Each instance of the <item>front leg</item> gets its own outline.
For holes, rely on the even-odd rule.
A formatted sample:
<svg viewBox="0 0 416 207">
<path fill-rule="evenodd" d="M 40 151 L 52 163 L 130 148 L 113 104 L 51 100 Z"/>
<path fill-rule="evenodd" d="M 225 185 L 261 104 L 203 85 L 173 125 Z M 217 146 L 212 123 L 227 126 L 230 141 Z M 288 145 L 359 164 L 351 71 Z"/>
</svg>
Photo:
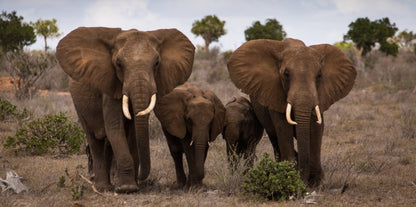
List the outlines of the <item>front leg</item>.
<svg viewBox="0 0 416 207">
<path fill-rule="evenodd" d="M 293 126 L 292 126 L 286 121 L 285 114 L 281 113 L 271 110 L 269 110 L 271 119 L 275 129 L 275 131 L 277 135 L 277 140 L 279 148 L 280 154 L 280 159 L 278 160 L 285 160 L 294 161 L 295 159 L 295 153 L 294 144 L 293 140 L 294 136 Z"/>
<path fill-rule="evenodd" d="M 134 163 L 133 158 L 131 154 L 126 136 L 123 113 L 122 114 L 121 100 L 114 99 L 105 95 L 103 97 L 103 111 L 106 134 L 112 148 L 117 165 L 117 172 L 118 182 L 115 187 L 116 192 L 124 193 L 133 192 L 138 190 L 135 174 Z"/>
<path fill-rule="evenodd" d="M 168 146 L 172 157 L 174 161 L 176 173 L 178 187 L 181 188 L 185 186 L 186 182 L 186 175 L 184 171 L 183 162 L 183 153 L 184 151 L 181 144 L 180 139 L 168 133 L 164 127 L 163 131 L 167 140 Z"/>
</svg>

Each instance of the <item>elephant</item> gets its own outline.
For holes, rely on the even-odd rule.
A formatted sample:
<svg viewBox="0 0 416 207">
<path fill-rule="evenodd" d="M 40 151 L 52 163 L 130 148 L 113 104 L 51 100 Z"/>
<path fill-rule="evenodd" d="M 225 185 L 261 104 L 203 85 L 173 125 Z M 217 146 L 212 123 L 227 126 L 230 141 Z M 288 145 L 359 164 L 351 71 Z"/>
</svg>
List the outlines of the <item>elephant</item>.
<svg viewBox="0 0 416 207">
<path fill-rule="evenodd" d="M 279 160 L 297 161 L 297 167 L 305 184 L 311 187 L 319 185 L 324 176 L 321 164 L 321 152 L 322 138 L 324 126 L 323 113 L 334 103 L 347 95 L 353 87 L 357 73 L 355 67 L 348 58 L 340 49 L 328 44 L 322 44 L 307 46 L 300 40 L 288 38 L 281 41 L 261 39 L 246 42 L 233 52 L 227 63 L 227 67 L 232 81 L 235 86 L 250 96 L 256 115 L 266 131 L 273 147 L 275 156 Z M 294 137 L 297 141 L 297 155 L 295 150 Z"/>
<path fill-rule="evenodd" d="M 56 55 L 61 67 L 70 77 L 70 84 L 69 88 L 79 120 L 86 134 L 87 142 L 90 148 L 93 162 L 94 186 L 100 191 L 114 190 L 120 193 L 134 192 L 138 190 L 138 182 L 146 179 L 150 172 L 149 125 L 149 113 L 153 110 L 157 99 L 172 91 L 175 87 L 184 83 L 191 76 L 195 47 L 184 34 L 176 29 L 162 29 L 150 31 L 140 31 L 136 29 L 124 30 L 117 28 L 95 27 L 79 27 L 68 34 L 58 42 Z M 112 185 L 110 177 L 111 160 L 115 158 L 115 173 L 118 182 Z M 135 116 L 131 116 L 130 112 L 134 112 Z"/>
<path fill-rule="evenodd" d="M 246 163 L 247 167 L 252 167 L 254 162 L 256 146 L 260 141 L 262 137 L 264 129 L 259 121 L 256 116 L 252 105 L 248 99 L 242 96 L 234 97 L 234 98 L 224 106 L 226 107 L 224 126 L 222 134 L 226 142 L 226 147 L 228 159 L 233 170 L 235 170 L 237 164 L 240 160 L 240 158 L 246 159 Z"/>
<path fill-rule="evenodd" d="M 177 187 L 182 188 L 197 187 L 202 185 L 202 181 L 204 177 L 204 166 L 209 147 L 209 143 L 213 142 L 221 132 L 223 128 L 225 112 L 225 108 L 220 100 L 212 91 L 208 90 L 204 91 L 190 84 L 187 83 L 176 88 L 170 93 L 159 99 L 154 110 L 156 116 L 160 122 L 168 144 L 169 149 L 175 165 L 177 181 Z M 188 165 L 189 174 L 187 179 L 184 171 L 183 162 L 183 154 L 185 154 Z"/>
</svg>

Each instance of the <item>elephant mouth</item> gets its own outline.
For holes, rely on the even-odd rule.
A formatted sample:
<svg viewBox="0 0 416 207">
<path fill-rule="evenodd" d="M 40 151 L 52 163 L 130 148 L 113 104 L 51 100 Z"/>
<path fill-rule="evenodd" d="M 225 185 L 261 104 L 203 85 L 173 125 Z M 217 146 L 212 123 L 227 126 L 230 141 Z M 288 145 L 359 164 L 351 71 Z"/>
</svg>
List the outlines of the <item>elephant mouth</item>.
<svg viewBox="0 0 416 207">
<path fill-rule="evenodd" d="M 286 118 L 288 123 L 292 125 L 297 125 L 297 122 L 293 121 L 291 117 L 292 104 L 288 103 L 286 109 Z M 317 104 L 314 109 L 315 109 L 315 111 L 317 118 L 317 122 L 319 125 L 322 124 L 322 119 L 319 107 Z"/>
<path fill-rule="evenodd" d="M 137 113 L 136 116 L 143 116 L 148 114 L 154 109 L 156 102 L 156 94 L 153 94 L 151 97 L 150 102 L 147 108 Z M 128 105 L 129 99 L 127 95 L 123 95 L 122 102 L 122 110 L 124 115 L 127 119 L 131 120 L 131 116 L 129 110 L 129 103 Z"/>
</svg>

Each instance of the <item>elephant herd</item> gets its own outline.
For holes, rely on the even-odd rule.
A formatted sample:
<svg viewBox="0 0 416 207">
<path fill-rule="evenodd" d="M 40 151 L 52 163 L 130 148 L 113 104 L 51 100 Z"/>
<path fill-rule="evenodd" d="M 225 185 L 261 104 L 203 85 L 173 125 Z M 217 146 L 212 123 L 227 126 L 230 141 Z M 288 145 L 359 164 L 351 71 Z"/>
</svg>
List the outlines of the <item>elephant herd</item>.
<svg viewBox="0 0 416 207">
<path fill-rule="evenodd" d="M 115 190 L 120 193 L 130 193 L 138 190 L 138 182 L 146 179 L 150 173 L 149 124 L 149 113 L 153 111 L 160 122 L 175 164 L 178 187 L 200 186 L 204 177 L 204 165 L 210 144 L 221 133 L 226 141 L 230 164 L 235 163 L 238 156 L 248 160 L 248 165 L 252 166 L 256 148 L 265 130 L 272 145 L 276 159 L 296 161 L 302 180 L 310 186 L 317 186 L 323 177 L 320 158 L 324 123 L 323 114 L 333 103 L 346 96 L 353 87 L 356 71 L 353 65 L 342 51 L 331 45 L 325 44 L 306 46 L 301 40 L 287 39 L 280 41 L 261 39 L 246 42 L 233 52 L 227 63 L 229 75 L 235 86 L 247 94 L 249 98 L 236 97 L 224 106 L 220 99 L 210 90 L 202 90 L 186 82 L 192 71 L 195 47 L 184 34 L 175 29 L 163 29 L 151 31 L 125 30 L 118 28 L 90 27 L 81 27 L 72 31 L 59 42 L 56 52 L 57 58 L 62 68 L 70 77 L 70 91 L 79 120 L 85 132 L 93 163 L 94 185 L 99 191 Z M 117 183 L 111 183 L 110 170 L 113 159 L 115 164 Z M 183 155 L 184 153 L 189 167 L 188 177 L 184 171 Z M 297 147 L 294 146 L 294 137 L 297 141 Z"/>
</svg>

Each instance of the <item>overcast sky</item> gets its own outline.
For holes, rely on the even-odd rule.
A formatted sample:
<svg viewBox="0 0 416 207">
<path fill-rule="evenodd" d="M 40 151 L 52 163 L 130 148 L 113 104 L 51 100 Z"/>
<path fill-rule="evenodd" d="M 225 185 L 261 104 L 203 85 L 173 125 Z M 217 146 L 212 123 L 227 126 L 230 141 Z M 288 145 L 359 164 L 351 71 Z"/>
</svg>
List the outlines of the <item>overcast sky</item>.
<svg viewBox="0 0 416 207">
<path fill-rule="evenodd" d="M 405 29 L 416 32 L 416 0 L 0 0 L 0 9 L 9 13 L 15 10 L 19 16 L 23 16 L 26 22 L 35 21 L 39 19 L 57 19 L 57 23 L 61 33 L 66 34 L 80 26 L 95 26 L 118 27 L 125 29 L 153 30 L 163 28 L 176 28 L 183 32 L 195 45 L 203 45 L 203 39 L 194 35 L 190 32 L 193 22 L 209 15 L 216 15 L 222 20 L 226 21 L 225 27 L 228 33 L 221 37 L 218 42 L 213 44 L 220 47 L 223 51 L 237 48 L 245 42 L 244 30 L 251 26 L 253 22 L 258 20 L 263 23 L 268 18 L 275 18 L 283 27 L 289 37 L 302 40 L 308 45 L 341 41 L 348 30 L 348 25 L 359 17 L 367 17 L 373 20 L 388 17 L 401 31 Z M 42 49 L 44 43 L 42 37 L 37 37 L 37 41 L 30 49 Z M 50 47 L 54 48 L 61 37 L 47 40 Z"/>
</svg>

